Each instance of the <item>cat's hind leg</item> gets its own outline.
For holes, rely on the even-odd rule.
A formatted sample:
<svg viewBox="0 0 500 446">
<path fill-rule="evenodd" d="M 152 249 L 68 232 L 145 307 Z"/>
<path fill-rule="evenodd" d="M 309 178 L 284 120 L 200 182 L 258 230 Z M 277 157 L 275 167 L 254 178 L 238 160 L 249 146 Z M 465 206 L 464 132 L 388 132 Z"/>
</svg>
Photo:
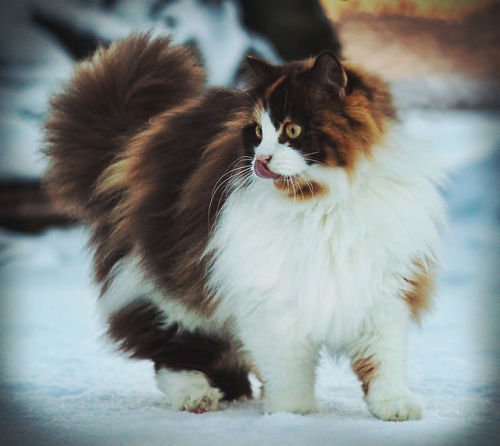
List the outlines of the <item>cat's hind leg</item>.
<svg viewBox="0 0 500 446">
<path fill-rule="evenodd" d="M 154 362 L 156 373 L 156 381 L 159 389 L 166 394 L 172 406 L 177 409 L 200 413 L 217 409 L 220 401 L 229 401 L 243 397 L 251 397 L 251 388 L 248 376 L 248 368 L 231 338 L 221 333 L 211 333 L 203 329 L 193 328 L 187 329 L 178 322 L 170 322 L 164 311 L 153 302 L 145 298 L 134 300 L 108 317 L 109 335 L 119 344 L 120 348 L 134 358 L 149 359 Z"/>
</svg>

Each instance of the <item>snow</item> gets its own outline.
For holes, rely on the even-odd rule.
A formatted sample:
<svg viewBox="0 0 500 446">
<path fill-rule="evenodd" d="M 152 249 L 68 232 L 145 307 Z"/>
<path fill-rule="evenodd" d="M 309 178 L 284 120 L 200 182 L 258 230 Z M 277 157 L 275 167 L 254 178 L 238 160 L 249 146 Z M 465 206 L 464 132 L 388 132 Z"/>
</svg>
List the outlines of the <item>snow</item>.
<svg viewBox="0 0 500 446">
<path fill-rule="evenodd" d="M 317 394 L 321 409 L 319 414 L 304 416 L 282 413 L 263 416 L 260 401 L 232 404 L 224 410 L 201 415 L 172 411 L 154 384 L 152 367 L 150 363 L 127 360 L 116 354 L 102 335 L 103 327 L 95 312 L 96 289 L 89 280 L 90 257 L 85 248 L 87 233 L 85 228 L 53 229 L 35 237 L 6 231 L 0 232 L 0 279 L 2 296 L 0 302 L 0 381 L 4 400 L 0 408 L 0 426 L 7 444 L 122 445 L 313 445 L 334 444 L 393 445 L 496 444 L 495 425 L 499 403 L 498 372 L 500 317 L 498 264 L 500 256 L 498 174 L 500 167 L 500 136 L 497 123 L 500 113 L 472 111 L 413 111 L 403 114 L 403 130 L 420 144 L 431 144 L 447 167 L 450 179 L 443 192 L 450 209 L 450 229 L 444 236 L 444 257 L 434 311 L 411 331 L 409 376 L 412 387 L 423 397 L 426 407 L 423 420 L 403 423 L 388 423 L 373 419 L 365 407 L 360 386 L 345 360 L 324 359 L 318 371 Z"/>
</svg>

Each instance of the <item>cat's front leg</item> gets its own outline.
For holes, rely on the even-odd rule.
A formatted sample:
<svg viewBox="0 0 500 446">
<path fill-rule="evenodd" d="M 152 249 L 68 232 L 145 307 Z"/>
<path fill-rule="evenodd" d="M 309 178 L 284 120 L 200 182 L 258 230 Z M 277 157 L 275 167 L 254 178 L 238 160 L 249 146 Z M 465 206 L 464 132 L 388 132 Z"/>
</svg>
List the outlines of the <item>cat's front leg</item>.
<svg viewBox="0 0 500 446">
<path fill-rule="evenodd" d="M 264 410 L 269 413 L 285 411 L 295 413 L 305 414 L 317 412 L 315 397 L 315 372 L 319 355 L 319 346 L 297 333 L 296 325 L 277 320 L 265 322 L 265 318 L 258 318 L 251 322 L 246 320 L 241 335 L 245 348 L 250 352 L 264 385 Z"/>
<path fill-rule="evenodd" d="M 387 304 L 374 309 L 365 323 L 358 339 L 349 345 L 348 351 L 353 369 L 362 383 L 364 398 L 371 413 L 379 419 L 390 421 L 403 421 L 420 419 L 422 415 L 422 405 L 418 397 L 409 390 L 406 381 L 406 365 L 407 333 L 409 318 L 408 310 L 405 304 L 397 299 Z"/>
</svg>

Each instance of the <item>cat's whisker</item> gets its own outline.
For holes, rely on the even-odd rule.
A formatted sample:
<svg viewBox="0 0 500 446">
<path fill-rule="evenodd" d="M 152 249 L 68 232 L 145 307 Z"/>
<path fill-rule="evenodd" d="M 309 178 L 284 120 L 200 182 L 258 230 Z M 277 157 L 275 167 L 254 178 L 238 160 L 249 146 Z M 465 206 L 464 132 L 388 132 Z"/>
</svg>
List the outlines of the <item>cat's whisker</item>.
<svg viewBox="0 0 500 446">
<path fill-rule="evenodd" d="M 304 195 L 302 189 L 302 188 L 298 179 L 296 178 L 295 177 L 296 184 L 299 191 L 301 195 L 302 199 L 303 201 L 304 199 Z"/>
<path fill-rule="evenodd" d="M 322 162 L 314 159 L 313 160 L 312 155 L 319 154 L 319 152 L 315 151 L 317 152 L 311 152 L 306 155 L 303 156 L 304 160 L 307 161 L 317 164 L 321 165 L 328 168 L 329 166 Z"/>
<path fill-rule="evenodd" d="M 244 166 L 239 166 L 232 169 L 224 173 L 217 181 L 212 191 L 208 209 L 207 214 L 207 219 L 210 223 L 210 213 L 213 201 L 218 191 L 227 181 L 231 179 L 231 174 L 245 169 L 250 166 L 242 165 Z M 235 165 L 239 162 L 243 161 L 251 157 L 243 156 L 238 158 L 229 166 L 230 168 Z M 225 193 L 225 188 L 224 191 Z M 220 198 L 219 201 L 220 203 Z"/>
<path fill-rule="evenodd" d="M 224 172 L 221 176 L 217 181 L 215 184 L 214 189 L 216 189 L 219 183 L 220 182 L 224 179 L 223 178 L 230 174 L 233 170 L 229 170 L 229 171 Z M 231 168 L 240 160 L 238 159 L 231 163 L 229 167 L 230 168 Z"/>
<path fill-rule="evenodd" d="M 244 170 L 243 172 L 239 172 L 237 175 L 243 173 L 243 177 L 239 182 L 234 181 L 230 181 L 226 182 L 223 194 L 222 193 L 219 199 L 216 210 L 213 225 L 215 225 L 218 220 L 220 214 L 222 213 L 226 206 L 226 201 L 220 208 L 220 203 L 222 198 L 227 192 L 228 188 L 233 188 L 231 193 L 237 193 L 237 191 L 244 187 L 247 181 L 252 178 L 253 174 L 252 170 L 249 166 L 247 174 Z M 235 178 L 234 176 L 229 180 L 234 180 Z M 210 230 L 214 227 L 212 226 Z"/>
<path fill-rule="evenodd" d="M 227 177 L 222 181 L 220 183 L 217 188 L 212 195 L 212 201 L 215 196 L 215 195 L 220 188 L 224 188 L 222 192 L 221 197 L 224 196 L 227 191 L 227 188 L 233 178 L 232 174 L 236 172 L 236 175 L 240 172 L 244 170 L 247 166 L 241 166 L 241 167 L 233 169 L 223 176 Z M 221 177 L 220 181 L 223 177 Z"/>
<path fill-rule="evenodd" d="M 210 220 L 210 213 L 213 201 L 214 198 L 218 191 L 225 183 L 231 179 L 231 174 L 235 171 L 239 170 L 239 168 L 236 168 L 222 175 L 216 183 L 212 191 L 208 209 L 208 220 Z"/>
<path fill-rule="evenodd" d="M 225 172 L 219 179 L 216 184 L 220 181 L 225 177 L 229 175 L 236 170 L 247 167 L 246 165 L 235 167 L 237 168 L 230 169 L 234 166 L 241 161 L 252 160 L 252 157 L 246 156 L 241 156 L 231 163 L 227 168 L 231 170 Z"/>
<path fill-rule="evenodd" d="M 243 171 L 243 173 L 244 175 L 241 180 L 239 186 L 234 190 L 237 191 L 251 184 L 254 180 L 253 170 L 250 167 L 248 171 L 245 175 Z"/>
<path fill-rule="evenodd" d="M 311 196 L 314 195 L 312 184 L 304 175 L 300 174 L 299 173 L 300 178 L 304 181 L 305 181 L 311 193 Z"/>
<path fill-rule="evenodd" d="M 290 188 L 289 181 L 288 177 L 285 177 L 285 182 L 287 190 L 287 195 L 290 195 Z"/>
<path fill-rule="evenodd" d="M 311 189 L 309 186 L 308 181 L 302 174 L 299 174 L 299 176 L 300 180 L 304 181 L 311 191 Z M 304 197 L 303 190 L 300 184 L 299 180 L 297 180 L 298 186 L 301 193 L 302 198 L 304 201 Z M 312 194 L 312 191 L 311 192 Z"/>
<path fill-rule="evenodd" d="M 291 185 L 293 189 L 294 197 L 294 205 L 296 202 L 296 191 L 293 177 L 287 177 L 287 180 L 289 180 Z"/>
<path fill-rule="evenodd" d="M 233 169 L 232 173 L 237 170 L 236 175 L 225 179 L 221 186 L 224 185 L 224 189 L 220 197 L 215 211 L 214 224 L 216 223 L 220 214 L 224 210 L 225 204 L 220 208 L 221 199 L 228 193 L 228 189 L 233 188 L 232 193 L 237 191 L 246 185 L 245 182 L 252 179 L 253 175 L 253 171 L 251 166 L 242 166 L 241 165 L 242 169 Z M 243 175 L 242 181 L 240 179 L 239 185 L 235 180 L 239 180 L 238 175 Z M 212 226 L 210 230 L 214 227 Z"/>
<path fill-rule="evenodd" d="M 302 197 L 302 201 L 304 198 L 304 196 L 298 180 L 295 176 L 293 179 L 294 183 L 297 187 L 297 188 L 300 193 Z"/>
</svg>

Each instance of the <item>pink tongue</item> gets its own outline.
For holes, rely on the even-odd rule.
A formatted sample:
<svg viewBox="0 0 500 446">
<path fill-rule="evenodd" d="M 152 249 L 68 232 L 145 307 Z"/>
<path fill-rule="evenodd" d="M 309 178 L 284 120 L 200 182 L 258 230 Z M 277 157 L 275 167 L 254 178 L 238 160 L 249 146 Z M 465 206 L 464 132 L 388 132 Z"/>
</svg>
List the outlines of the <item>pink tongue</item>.
<svg viewBox="0 0 500 446">
<path fill-rule="evenodd" d="M 282 176 L 269 170 L 263 162 L 259 160 L 256 160 L 254 164 L 254 170 L 257 176 L 264 178 L 271 179 L 277 179 L 281 177 Z"/>
</svg>

